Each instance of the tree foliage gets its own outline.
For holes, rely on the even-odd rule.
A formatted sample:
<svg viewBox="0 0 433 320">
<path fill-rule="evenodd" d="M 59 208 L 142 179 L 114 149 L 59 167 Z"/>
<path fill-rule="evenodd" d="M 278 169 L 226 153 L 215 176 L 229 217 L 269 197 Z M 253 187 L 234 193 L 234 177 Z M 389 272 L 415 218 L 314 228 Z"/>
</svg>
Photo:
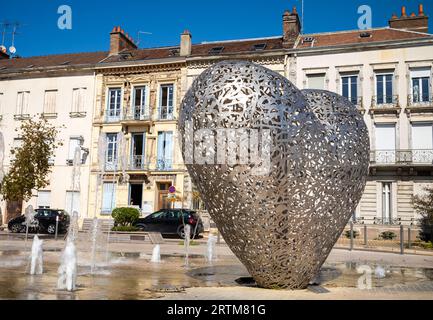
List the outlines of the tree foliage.
<svg viewBox="0 0 433 320">
<path fill-rule="evenodd" d="M 22 143 L 11 150 L 11 163 L 9 171 L 5 176 L 0 188 L 0 192 L 5 200 L 10 201 L 28 201 L 32 196 L 32 191 L 45 188 L 49 183 L 48 176 L 51 170 L 49 159 L 54 157 L 54 153 L 57 147 L 63 144 L 55 141 L 59 130 L 50 124 L 45 119 L 37 120 L 30 119 L 22 123 L 20 128 L 16 130 L 21 138 Z"/>
<path fill-rule="evenodd" d="M 424 190 L 428 193 L 424 196 L 414 196 L 414 207 L 421 216 L 420 223 L 421 227 L 421 231 L 420 236 L 422 241 L 433 241 L 433 187 L 428 187 Z"/>
</svg>

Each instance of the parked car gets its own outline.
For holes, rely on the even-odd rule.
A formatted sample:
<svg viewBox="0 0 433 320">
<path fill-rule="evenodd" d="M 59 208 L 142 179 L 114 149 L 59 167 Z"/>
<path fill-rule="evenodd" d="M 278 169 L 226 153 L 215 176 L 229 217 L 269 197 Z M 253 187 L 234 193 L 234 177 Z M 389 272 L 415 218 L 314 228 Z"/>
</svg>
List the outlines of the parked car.
<svg viewBox="0 0 433 320">
<path fill-rule="evenodd" d="M 134 226 L 138 227 L 142 231 L 159 232 L 162 234 L 176 234 L 182 238 L 185 238 L 184 226 L 188 223 L 191 227 L 191 238 L 195 238 L 201 234 L 204 230 L 203 224 L 198 214 L 194 211 L 183 209 L 163 209 L 143 218 L 142 218 L 135 222 Z"/>
<path fill-rule="evenodd" d="M 54 209 L 36 209 L 36 214 L 35 214 L 33 223 L 29 227 L 29 231 L 34 233 L 43 232 L 50 234 L 54 234 L 56 230 L 56 217 L 59 217 L 58 229 L 58 233 L 65 233 L 69 226 L 70 218 L 66 211 L 62 210 Z M 11 232 L 15 233 L 26 232 L 26 217 L 23 215 L 9 221 L 8 228 Z"/>
</svg>

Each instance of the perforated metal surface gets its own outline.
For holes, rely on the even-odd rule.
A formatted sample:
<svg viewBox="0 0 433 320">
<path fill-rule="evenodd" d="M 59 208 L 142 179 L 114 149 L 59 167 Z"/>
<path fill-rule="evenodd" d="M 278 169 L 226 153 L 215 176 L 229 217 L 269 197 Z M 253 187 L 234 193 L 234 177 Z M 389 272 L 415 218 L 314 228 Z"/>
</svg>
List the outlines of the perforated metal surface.
<svg viewBox="0 0 433 320">
<path fill-rule="evenodd" d="M 271 135 L 269 172 L 261 175 L 253 173 L 259 163 L 237 164 L 207 164 L 185 161 L 190 174 L 226 242 L 261 287 L 298 289 L 305 288 L 318 271 L 356 208 L 365 186 L 369 160 L 369 140 L 367 128 L 360 114 L 348 100 L 334 93 L 318 90 L 299 90 L 281 75 L 256 64 L 240 61 L 225 61 L 214 65 L 202 73 L 195 81 L 183 100 L 179 123 L 180 131 L 184 139 L 182 149 L 184 159 L 190 159 L 192 136 L 186 128 L 192 125 L 193 133 L 203 129 L 246 129 L 250 132 L 269 130 Z M 200 144 L 202 137 L 195 142 L 196 149 Z M 241 152 L 249 152 L 244 149 L 240 148 Z M 267 145 L 263 139 L 262 146 Z"/>
</svg>

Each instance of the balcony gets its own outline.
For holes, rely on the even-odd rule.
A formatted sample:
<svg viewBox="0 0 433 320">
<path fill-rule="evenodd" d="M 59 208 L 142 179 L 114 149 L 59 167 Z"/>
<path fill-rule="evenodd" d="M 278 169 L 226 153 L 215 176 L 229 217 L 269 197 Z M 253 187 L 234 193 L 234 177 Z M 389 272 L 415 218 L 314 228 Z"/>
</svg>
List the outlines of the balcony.
<svg viewBox="0 0 433 320">
<path fill-rule="evenodd" d="M 120 110 L 105 110 L 105 122 L 108 123 L 113 123 L 120 122 L 121 118 Z"/>
<path fill-rule="evenodd" d="M 353 97 L 349 98 L 349 101 L 357 107 L 357 108 L 360 112 L 364 112 L 365 110 L 363 99 L 362 95 L 357 97 Z"/>
<path fill-rule="evenodd" d="M 375 150 L 370 152 L 370 163 L 377 166 L 390 165 L 426 165 L 433 166 L 433 149 L 426 149 L 424 150 Z"/>
<path fill-rule="evenodd" d="M 407 102 L 406 112 L 408 113 L 429 112 L 433 112 L 433 95 L 416 96 L 412 95 L 408 95 Z"/>
<path fill-rule="evenodd" d="M 132 156 L 130 160 L 129 166 L 129 170 L 134 171 L 148 170 L 150 164 L 148 160 L 145 156 Z"/>
<path fill-rule="evenodd" d="M 397 115 L 400 113 L 401 109 L 399 101 L 399 97 L 400 96 L 396 95 L 388 96 L 373 96 L 372 99 L 371 103 L 370 112 L 372 114 L 379 114 L 394 113 Z"/>
<path fill-rule="evenodd" d="M 122 124 L 133 125 L 143 125 L 143 122 L 150 122 L 152 119 L 152 114 L 149 107 L 144 107 L 136 106 L 138 107 L 130 108 L 126 108 L 122 114 L 121 119 Z"/>
</svg>

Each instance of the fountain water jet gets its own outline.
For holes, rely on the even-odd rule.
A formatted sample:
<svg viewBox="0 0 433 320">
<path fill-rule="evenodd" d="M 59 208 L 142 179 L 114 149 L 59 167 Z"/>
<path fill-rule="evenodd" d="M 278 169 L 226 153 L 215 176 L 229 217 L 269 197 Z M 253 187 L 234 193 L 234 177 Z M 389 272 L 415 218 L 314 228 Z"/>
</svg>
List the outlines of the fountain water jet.
<svg viewBox="0 0 433 320">
<path fill-rule="evenodd" d="M 25 243 L 27 246 L 28 236 L 28 231 L 31 224 L 33 226 L 31 227 L 36 227 L 37 222 L 34 218 L 34 217 L 36 213 L 32 205 L 29 205 L 25 210 L 25 218 L 26 232 Z"/>
<path fill-rule="evenodd" d="M 64 251 L 62 255 L 61 264 L 58 270 L 58 274 L 59 274 L 57 286 L 59 290 L 73 291 L 76 289 L 77 271 L 77 257 L 75 243 L 69 236 L 66 242 L 66 246 Z"/>
<path fill-rule="evenodd" d="M 189 251 L 191 235 L 191 226 L 188 224 L 187 223 L 184 227 L 184 232 L 185 236 L 184 239 L 185 257 L 185 267 L 188 268 L 189 266 Z"/>
<path fill-rule="evenodd" d="M 41 275 L 43 272 L 43 248 L 42 250 L 43 241 L 39 239 L 40 238 L 36 235 L 35 234 L 31 251 L 30 260 L 31 264 L 30 265 L 30 275 Z"/>
<path fill-rule="evenodd" d="M 215 257 L 215 247 L 217 239 L 217 237 L 213 235 L 209 235 L 209 237 L 207 243 L 207 247 L 206 258 L 207 262 L 212 263 Z"/>
<path fill-rule="evenodd" d="M 154 247 L 151 260 L 152 263 L 159 263 L 161 262 L 160 245 L 158 244 Z"/>
</svg>

